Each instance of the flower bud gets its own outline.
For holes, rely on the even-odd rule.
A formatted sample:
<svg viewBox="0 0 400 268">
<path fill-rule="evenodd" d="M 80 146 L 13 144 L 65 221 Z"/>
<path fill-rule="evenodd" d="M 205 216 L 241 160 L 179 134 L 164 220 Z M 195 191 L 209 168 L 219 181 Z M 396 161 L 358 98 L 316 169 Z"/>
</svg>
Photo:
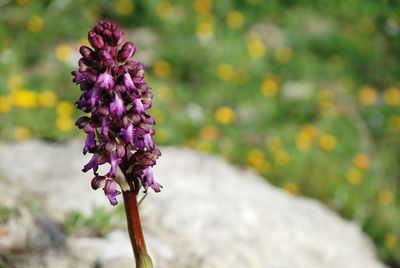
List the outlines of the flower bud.
<svg viewBox="0 0 400 268">
<path fill-rule="evenodd" d="M 106 116 L 109 115 L 109 111 L 108 107 L 102 106 L 101 106 L 97 109 L 97 113 L 102 116 Z"/>
<path fill-rule="evenodd" d="M 113 142 L 109 142 L 105 144 L 105 148 L 108 152 L 112 152 L 116 150 L 116 144 Z"/>
<path fill-rule="evenodd" d="M 88 38 L 89 42 L 93 47 L 93 48 L 97 49 L 101 49 L 103 47 L 104 43 L 104 42 L 103 38 L 99 35 L 92 31 L 91 30 L 88 34 Z"/>
<path fill-rule="evenodd" d="M 113 35 L 115 42 L 115 43 L 117 46 L 121 44 L 125 35 L 124 32 L 120 31 L 114 31 Z"/>
<path fill-rule="evenodd" d="M 136 50 L 136 49 L 132 42 L 126 42 L 119 51 L 118 54 L 118 60 L 121 61 L 125 61 L 132 57 L 134 54 Z"/>
<path fill-rule="evenodd" d="M 105 176 L 97 176 L 92 179 L 91 184 L 92 189 L 96 190 L 103 186 L 106 178 Z"/>
<path fill-rule="evenodd" d="M 84 128 L 91 120 L 90 118 L 86 116 L 81 116 L 83 117 L 78 118 L 75 124 L 80 129 Z"/>
<path fill-rule="evenodd" d="M 81 46 L 79 51 L 82 56 L 87 59 L 92 58 L 94 51 L 88 47 L 86 46 Z"/>
</svg>

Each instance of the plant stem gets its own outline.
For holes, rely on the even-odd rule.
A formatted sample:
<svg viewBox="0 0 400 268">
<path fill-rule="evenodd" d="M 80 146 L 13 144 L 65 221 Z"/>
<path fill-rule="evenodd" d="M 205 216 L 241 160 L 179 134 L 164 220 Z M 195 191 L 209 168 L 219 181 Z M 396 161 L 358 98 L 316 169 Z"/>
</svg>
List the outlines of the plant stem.
<svg viewBox="0 0 400 268">
<path fill-rule="evenodd" d="M 152 263 L 150 258 L 148 254 L 141 225 L 139 213 L 138 209 L 137 196 L 135 190 L 130 190 L 128 191 L 123 191 L 123 196 L 125 205 L 125 209 L 127 220 L 127 225 L 130 238 L 136 262 L 136 268 L 153 268 Z"/>
</svg>

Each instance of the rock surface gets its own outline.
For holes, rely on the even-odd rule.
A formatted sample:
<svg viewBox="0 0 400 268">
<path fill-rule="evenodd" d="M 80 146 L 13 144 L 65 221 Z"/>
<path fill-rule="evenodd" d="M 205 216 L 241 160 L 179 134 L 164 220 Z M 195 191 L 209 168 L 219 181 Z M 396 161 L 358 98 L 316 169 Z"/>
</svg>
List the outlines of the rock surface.
<svg viewBox="0 0 400 268">
<path fill-rule="evenodd" d="M 375 259 L 373 246 L 356 224 L 344 220 L 317 201 L 306 198 L 292 196 L 281 190 L 270 185 L 252 172 L 238 169 L 218 158 L 179 148 L 162 148 L 163 154 L 154 170 L 155 176 L 164 187 L 160 194 L 149 193 L 141 208 L 143 223 L 150 253 L 157 267 L 168 268 L 219 268 L 223 267 L 276 268 L 352 268 L 356 267 L 371 268 L 385 267 Z M 30 237 L 29 226 L 24 226 L 18 231 L 15 226 L 22 222 L 33 225 L 41 232 L 48 227 L 53 231 L 46 239 L 62 248 L 44 251 L 28 253 L 37 255 L 29 261 L 17 267 L 128 267 L 133 258 L 128 237 L 125 230 L 114 230 L 104 238 L 90 237 L 65 237 L 57 233 L 57 228 L 48 220 L 44 222 L 36 219 L 50 219 L 61 223 L 68 211 L 77 210 L 89 215 L 94 205 L 108 210 L 112 209 L 101 191 L 93 191 L 90 187 L 91 174 L 83 174 L 80 170 L 90 156 L 81 156 L 82 142 L 76 140 L 63 144 L 51 144 L 38 141 L 29 141 L 17 144 L 0 144 L 0 186 L 4 193 L 0 197 L 0 205 L 15 211 L 32 203 L 39 204 L 42 217 L 37 218 L 34 212 L 25 221 L 16 217 L 0 222 L 0 258 L 6 258 L 13 246 L 20 250 L 23 245 L 30 245 L 29 241 L 20 241 Z M 18 238 L 12 240 L 13 231 Z"/>
</svg>

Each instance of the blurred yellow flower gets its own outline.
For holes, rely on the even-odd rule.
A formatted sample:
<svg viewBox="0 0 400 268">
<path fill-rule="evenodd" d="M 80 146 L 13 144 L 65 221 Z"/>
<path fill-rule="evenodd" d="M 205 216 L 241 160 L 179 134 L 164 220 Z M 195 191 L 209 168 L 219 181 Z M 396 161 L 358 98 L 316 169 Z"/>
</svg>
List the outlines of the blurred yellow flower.
<svg viewBox="0 0 400 268">
<path fill-rule="evenodd" d="M 156 7 L 156 11 L 157 15 L 161 18 L 166 18 L 171 17 L 173 10 L 173 5 L 168 1 L 161 1 L 157 3 Z"/>
<path fill-rule="evenodd" d="M 56 120 L 56 125 L 57 129 L 58 129 L 63 132 L 67 132 L 71 130 L 74 126 L 74 123 L 70 117 L 66 116 L 58 116 Z"/>
<path fill-rule="evenodd" d="M 31 137 L 31 133 L 29 129 L 22 127 L 18 127 L 15 131 L 15 140 L 18 141 L 22 141 L 30 138 Z"/>
<path fill-rule="evenodd" d="M 206 15 L 210 14 L 210 13 L 212 9 L 212 1 L 210 0 L 195 0 L 194 7 L 195 11 L 200 15 Z"/>
<path fill-rule="evenodd" d="M 319 140 L 319 144 L 320 148 L 326 151 L 332 151 L 336 146 L 336 139 L 333 135 L 325 134 L 321 136 Z"/>
<path fill-rule="evenodd" d="M 375 104 L 377 99 L 377 95 L 376 90 L 368 86 L 364 86 L 359 92 L 358 97 L 359 103 L 363 106 L 371 106 Z"/>
<path fill-rule="evenodd" d="M 240 29 L 243 25 L 244 21 L 244 17 L 242 13 L 236 10 L 233 10 L 229 12 L 226 18 L 226 22 L 229 28 L 236 29 Z"/>
<path fill-rule="evenodd" d="M 17 4 L 20 6 L 24 6 L 30 4 L 31 2 L 31 0 L 17 0 Z"/>
<path fill-rule="evenodd" d="M 201 20 L 197 25 L 196 30 L 196 34 L 199 39 L 205 41 L 212 38 L 214 36 L 213 29 L 213 25 L 211 21 L 207 20 Z"/>
<path fill-rule="evenodd" d="M 43 107 L 50 108 L 55 106 L 57 101 L 57 97 L 55 93 L 53 91 L 47 90 L 48 91 L 43 91 L 38 94 L 38 101 L 39 105 Z"/>
<path fill-rule="evenodd" d="M 157 60 L 159 61 L 155 62 L 153 69 L 155 74 L 159 77 L 163 77 L 164 78 L 169 76 L 171 72 L 171 66 L 167 61 L 163 60 Z"/>
<path fill-rule="evenodd" d="M 313 139 L 318 135 L 318 131 L 317 127 L 312 124 L 307 124 L 303 126 L 302 131 L 304 131 L 306 133 Z"/>
<path fill-rule="evenodd" d="M 281 149 L 274 152 L 273 156 L 274 160 L 275 161 L 277 165 L 282 166 L 286 166 L 291 161 L 290 156 L 286 151 Z"/>
<path fill-rule="evenodd" d="M 378 198 L 378 203 L 383 206 L 387 206 L 392 204 L 394 200 L 394 193 L 390 190 L 383 190 L 379 193 Z"/>
<path fill-rule="evenodd" d="M 297 183 L 293 182 L 286 182 L 283 187 L 287 192 L 293 195 L 299 195 L 299 187 Z"/>
<path fill-rule="evenodd" d="M 319 92 L 318 98 L 320 102 L 327 101 L 332 101 L 330 102 L 334 101 L 335 97 L 334 92 L 330 89 L 324 89 Z"/>
<path fill-rule="evenodd" d="M 43 29 L 44 23 L 44 22 L 43 18 L 37 15 L 33 15 L 29 20 L 27 24 L 27 29 L 31 32 L 35 33 L 39 32 Z"/>
<path fill-rule="evenodd" d="M 265 159 L 263 151 L 257 148 L 254 148 L 250 150 L 247 156 L 247 162 L 250 166 L 254 167 L 257 171 L 264 173 L 268 173 L 271 167 L 270 168 L 270 163 Z"/>
<path fill-rule="evenodd" d="M 11 95 L 14 106 L 24 108 L 33 108 L 37 107 L 38 103 L 37 100 L 37 96 L 35 92 L 24 89 L 15 89 L 11 91 Z"/>
<path fill-rule="evenodd" d="M 266 55 L 267 51 L 267 49 L 262 40 L 257 38 L 250 38 L 247 42 L 247 47 L 249 55 L 254 59 L 258 59 L 262 58 Z"/>
<path fill-rule="evenodd" d="M 115 9 L 117 12 L 119 14 L 124 16 L 129 15 L 134 11 L 134 5 L 132 0 L 117 0 L 115 5 Z"/>
<path fill-rule="evenodd" d="M 318 97 L 319 101 L 319 105 L 321 114 L 327 116 L 325 115 L 329 115 L 333 110 L 333 107 L 335 96 L 333 91 L 329 89 L 323 89 L 325 90 L 321 90 Z"/>
<path fill-rule="evenodd" d="M 312 142 L 312 138 L 310 134 L 304 131 L 300 131 L 296 136 L 295 143 L 296 141 L 296 147 L 301 151 L 307 151 L 310 149 Z"/>
<path fill-rule="evenodd" d="M 206 125 L 208 126 L 203 127 L 200 132 L 201 137 L 206 140 L 210 140 L 211 141 L 217 139 L 219 135 L 219 130 L 215 127 L 210 125 Z"/>
<path fill-rule="evenodd" d="M 346 176 L 347 182 L 353 185 L 358 185 L 362 182 L 363 178 L 363 173 L 356 169 L 351 169 L 347 172 Z"/>
<path fill-rule="evenodd" d="M 227 125 L 232 123 L 235 119 L 235 113 L 231 108 L 224 106 L 219 108 L 218 108 L 215 113 L 214 116 L 216 120 L 217 121 L 222 124 Z"/>
<path fill-rule="evenodd" d="M 0 112 L 2 113 L 6 113 L 10 111 L 12 107 L 12 101 L 10 96 L 0 96 Z"/>
<path fill-rule="evenodd" d="M 17 74 L 12 74 L 8 79 L 8 88 L 11 89 L 21 88 L 23 84 L 23 80 L 22 76 Z"/>
<path fill-rule="evenodd" d="M 224 81 L 230 81 L 234 78 L 235 74 L 235 72 L 231 65 L 224 63 L 222 63 L 217 66 L 216 73 L 218 77 L 219 78 Z"/>
<path fill-rule="evenodd" d="M 73 115 L 74 107 L 72 103 L 66 101 L 62 101 L 58 103 L 56 108 L 57 114 L 61 117 L 69 117 Z"/>
<path fill-rule="evenodd" d="M 281 139 L 278 137 L 275 137 L 267 139 L 266 143 L 268 148 L 271 152 L 275 152 L 281 150 L 282 150 L 283 145 Z"/>
<path fill-rule="evenodd" d="M 287 63 L 291 61 L 293 54 L 291 48 L 287 47 L 280 47 L 276 49 L 274 55 L 276 60 L 281 63 Z"/>
<path fill-rule="evenodd" d="M 394 132 L 400 132 L 400 116 L 398 115 L 394 115 L 390 116 L 388 120 L 388 124 L 389 130 L 390 130 Z"/>
<path fill-rule="evenodd" d="M 365 170 L 368 169 L 369 165 L 369 159 L 367 155 L 360 153 L 361 154 L 357 154 L 353 159 L 353 163 L 355 167 L 361 170 Z"/>
<path fill-rule="evenodd" d="M 66 63 L 70 60 L 72 53 L 72 49 L 69 45 L 65 44 L 62 44 L 56 47 L 56 55 L 57 59 L 61 62 Z"/>
<path fill-rule="evenodd" d="M 384 99 L 385 103 L 389 106 L 396 106 L 400 105 L 400 91 L 396 88 L 393 87 L 386 89 L 384 93 Z"/>
<path fill-rule="evenodd" d="M 274 79 L 266 79 L 262 82 L 260 90 L 263 95 L 269 97 L 275 96 L 277 94 L 278 90 L 278 84 L 276 80 Z"/>
<path fill-rule="evenodd" d="M 391 232 L 389 233 L 387 233 L 385 237 L 385 246 L 389 249 L 395 249 L 396 245 L 397 245 L 398 239 L 395 233 Z"/>
</svg>

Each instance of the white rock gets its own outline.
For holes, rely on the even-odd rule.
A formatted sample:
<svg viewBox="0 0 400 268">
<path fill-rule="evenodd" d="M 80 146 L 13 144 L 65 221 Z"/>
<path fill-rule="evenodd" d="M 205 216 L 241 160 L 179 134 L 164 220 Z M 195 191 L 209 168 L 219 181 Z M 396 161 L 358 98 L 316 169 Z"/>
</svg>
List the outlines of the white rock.
<svg viewBox="0 0 400 268">
<path fill-rule="evenodd" d="M 373 246 L 356 224 L 342 219 L 336 214 L 318 202 L 311 199 L 291 196 L 281 190 L 270 185 L 254 173 L 236 168 L 220 159 L 184 149 L 172 148 L 162 148 L 163 154 L 154 170 L 155 177 L 164 187 L 161 193 L 148 195 L 141 208 L 142 218 L 150 253 L 157 267 L 168 268 L 194 267 L 199 268 L 229 267 L 274 268 L 345 268 L 349 267 L 378 268 L 385 267 L 376 260 Z M 0 144 L 0 173 L 6 175 L 8 180 L 19 181 L 27 191 L 42 194 L 44 209 L 53 217 L 61 219 L 68 210 L 73 209 L 88 213 L 93 204 L 109 209 L 108 202 L 101 191 L 93 191 L 89 186 L 91 175 L 79 172 L 82 166 L 88 159 L 81 156 L 82 141 L 73 141 L 63 145 L 48 144 L 36 141 L 30 141 L 20 144 Z M 128 235 L 117 231 L 110 234 L 106 239 L 84 238 L 69 239 L 68 243 L 74 257 L 84 263 L 99 261 L 105 266 L 117 260 L 123 263 L 133 263 Z"/>
<path fill-rule="evenodd" d="M 91 190 L 90 181 L 93 176 L 92 172 L 82 173 L 81 170 L 86 163 L 90 160 L 90 155 L 82 156 L 81 141 L 76 140 L 66 144 L 48 144 L 38 141 L 32 140 L 23 143 L 7 144 L 0 144 L 0 171 L 5 175 L 6 179 L 14 183 L 18 183 L 26 191 L 37 196 L 41 200 L 40 204 L 48 215 L 54 219 L 62 221 L 67 211 L 77 210 L 86 215 L 90 214 L 94 206 L 102 206 L 106 209 L 111 209 L 100 190 L 98 192 Z"/>
<path fill-rule="evenodd" d="M 20 251 L 28 249 L 28 239 L 29 231 L 36 228 L 31 214 L 25 209 L 21 209 L 12 213 L 16 215 L 12 215 L 8 218 L 0 221 L 0 253 L 9 253 L 15 251 Z"/>
<path fill-rule="evenodd" d="M 130 263 L 134 263 L 134 259 L 132 249 L 130 243 L 128 234 L 119 230 L 111 232 L 106 238 L 71 238 L 68 240 L 67 247 L 71 252 L 74 257 L 83 261 L 87 263 L 97 263 L 101 265 L 101 267 L 109 267 L 105 264 L 119 263 L 122 261 L 129 261 Z"/>
<path fill-rule="evenodd" d="M 384 267 L 375 260 L 373 246 L 355 224 L 342 219 L 323 205 L 311 199 L 291 196 L 285 192 L 270 185 L 253 173 L 235 168 L 218 158 L 202 155 L 189 150 L 175 149 L 163 149 L 163 155 L 155 169 L 155 176 L 165 187 L 160 194 L 153 194 L 144 203 L 142 213 L 147 230 L 162 241 L 167 241 L 172 244 L 176 255 L 175 264 L 161 267 L 186 267 L 195 259 L 198 263 L 193 267 L 265 267 L 288 268 L 305 267 L 309 268 L 358 267 L 368 268 Z M 174 236 L 179 238 L 178 246 L 170 242 Z"/>
</svg>

